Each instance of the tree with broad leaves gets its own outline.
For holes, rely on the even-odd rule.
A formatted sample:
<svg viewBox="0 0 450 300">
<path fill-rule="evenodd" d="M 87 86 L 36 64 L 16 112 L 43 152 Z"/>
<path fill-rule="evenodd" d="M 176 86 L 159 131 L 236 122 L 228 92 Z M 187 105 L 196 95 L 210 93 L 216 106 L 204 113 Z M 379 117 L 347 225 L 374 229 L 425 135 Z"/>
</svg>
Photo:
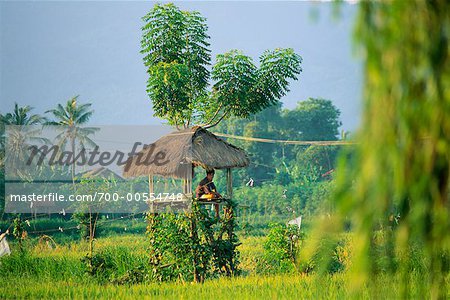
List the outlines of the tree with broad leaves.
<svg viewBox="0 0 450 300">
<path fill-rule="evenodd" d="M 306 141 L 322 141 L 337 140 L 339 136 L 339 127 L 343 124 L 339 119 L 341 112 L 330 100 L 325 99 L 309 98 L 309 99 L 298 103 L 296 108 L 292 110 L 284 110 L 285 128 L 286 134 L 292 139 L 298 139 Z"/>
<path fill-rule="evenodd" d="M 236 49 L 217 56 L 215 64 L 210 72 L 208 68 L 211 64 L 211 58 L 208 39 L 206 19 L 197 12 L 182 11 L 173 4 L 161 5 L 157 4 L 143 19 L 141 51 L 148 75 L 147 92 L 153 103 L 154 115 L 168 120 L 170 125 L 187 128 L 192 125 L 200 125 L 207 128 L 217 125 L 221 121 L 231 116 L 247 117 L 277 103 L 289 90 L 289 80 L 296 80 L 301 71 L 302 58 L 291 49 L 266 50 L 259 58 L 259 68 L 252 59 Z"/>
</svg>

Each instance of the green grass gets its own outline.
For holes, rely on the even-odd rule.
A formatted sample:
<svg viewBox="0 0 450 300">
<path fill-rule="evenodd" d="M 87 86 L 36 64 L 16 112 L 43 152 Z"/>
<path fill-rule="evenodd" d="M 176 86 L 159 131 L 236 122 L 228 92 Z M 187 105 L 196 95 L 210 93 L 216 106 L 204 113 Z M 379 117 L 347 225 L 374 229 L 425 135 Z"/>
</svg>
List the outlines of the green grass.
<svg viewBox="0 0 450 300">
<path fill-rule="evenodd" d="M 35 298 L 123 298 L 213 299 L 253 299 L 257 298 L 268 299 L 327 299 L 346 298 L 353 296 L 360 298 L 380 298 L 387 295 L 391 298 L 399 298 L 398 278 L 386 276 L 378 278 L 376 289 L 364 288 L 362 294 L 352 295 L 352 278 L 344 273 L 323 276 L 295 274 L 272 276 L 258 276 L 255 271 L 256 261 L 262 254 L 263 237 L 247 237 L 242 239 L 241 252 L 241 266 L 243 270 L 243 276 L 232 278 L 223 278 L 207 281 L 203 284 L 197 284 L 177 282 L 167 283 L 151 283 L 128 285 L 117 285 L 106 282 L 102 283 L 86 274 L 86 270 L 80 259 L 88 252 L 88 244 L 74 241 L 51 249 L 45 244 L 32 243 L 28 244 L 29 251 L 27 255 L 19 255 L 16 243 L 12 243 L 12 248 L 15 254 L 0 260 L 0 299 Z M 125 274 L 127 270 L 147 261 L 147 242 L 144 235 L 127 235 L 99 238 L 95 244 L 96 252 L 108 253 L 113 261 L 114 269 L 118 276 Z M 417 298 L 418 288 L 425 288 L 418 278 L 412 275 L 411 296 Z M 369 292 L 377 290 L 375 295 Z"/>
<path fill-rule="evenodd" d="M 52 280 L 22 277 L 14 277 L 3 283 L 0 290 L 3 299 L 32 298 L 111 298 L 154 298 L 181 299 L 308 299 L 340 299 L 352 296 L 365 299 L 376 298 L 398 298 L 399 293 L 396 279 L 386 277 L 381 280 L 376 291 L 371 293 L 369 289 L 365 289 L 362 294 L 352 295 L 347 283 L 349 279 L 344 274 L 332 275 L 322 277 L 316 276 L 289 275 L 271 276 L 264 277 L 260 276 L 253 276 L 233 278 L 224 278 L 208 281 L 203 284 L 181 283 L 144 284 L 128 285 L 98 284 L 91 282 L 86 277 L 84 281 L 62 280 L 56 278 Z M 417 287 L 412 284 L 411 297 L 417 298 Z"/>
<path fill-rule="evenodd" d="M 208 299 L 228 299 L 237 298 L 241 299 L 250 298 L 282 298 L 286 299 L 301 298 L 326 298 L 344 296 L 346 291 L 342 288 L 342 279 L 325 280 L 323 286 L 324 290 L 313 289 L 314 279 L 297 276 L 277 276 L 275 277 L 246 277 L 230 279 L 220 279 L 206 282 L 202 284 L 195 284 L 185 283 L 143 284 L 128 286 L 120 286 L 108 284 L 102 285 L 85 282 L 36 280 L 31 282 L 25 278 L 19 281 L 9 282 L 2 287 L 2 294 L 4 298 L 64 298 L 68 297 L 79 298 L 148 298 L 159 297 L 163 298 Z"/>
</svg>

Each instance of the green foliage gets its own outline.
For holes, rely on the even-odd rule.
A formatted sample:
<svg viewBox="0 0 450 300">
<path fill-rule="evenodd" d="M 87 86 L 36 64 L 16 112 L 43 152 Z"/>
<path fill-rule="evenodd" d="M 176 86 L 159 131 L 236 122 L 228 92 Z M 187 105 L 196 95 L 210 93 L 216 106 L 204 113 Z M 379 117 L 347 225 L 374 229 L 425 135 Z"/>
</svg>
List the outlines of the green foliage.
<svg viewBox="0 0 450 300">
<path fill-rule="evenodd" d="M 296 156 L 295 162 L 292 166 L 292 172 L 291 170 L 292 178 L 296 181 L 306 181 L 315 182 L 331 178 L 330 172 L 334 171 L 336 159 L 340 149 L 336 146 L 309 146 L 302 151 L 299 149 Z"/>
<path fill-rule="evenodd" d="M 12 113 L 0 114 L 0 122 L 3 130 L 3 125 L 36 125 L 43 124 L 46 119 L 38 114 L 31 114 L 33 107 L 27 105 L 20 107 L 16 102 Z"/>
<path fill-rule="evenodd" d="M 55 120 L 46 122 L 51 125 L 59 125 L 72 126 L 84 124 L 90 119 L 94 112 L 94 111 L 89 108 L 93 105 L 90 103 L 79 105 L 77 102 L 79 96 L 75 96 L 66 102 L 65 106 L 58 104 L 56 108 L 45 112 L 52 114 Z"/>
<path fill-rule="evenodd" d="M 423 249 L 425 271 L 419 273 L 423 280 L 419 298 L 447 298 L 449 293 L 444 283 L 449 274 L 450 236 L 449 194 L 450 152 L 450 63 L 449 54 L 450 2 L 438 1 L 424 1 L 361 2 L 356 34 L 365 58 L 364 111 L 362 128 L 356 138 L 358 142 L 351 158 L 343 158 L 337 170 L 336 214 L 313 233 L 330 239 L 344 227 L 346 220 L 350 220 L 355 240 L 351 271 L 352 291 L 360 294 L 367 284 L 376 291 L 375 278 L 386 271 L 393 270 L 401 279 L 399 287 L 401 299 L 411 297 L 411 267 L 417 263 L 410 254 L 418 247 Z M 397 225 L 392 227 L 392 216 L 401 215 Z M 375 243 L 380 230 L 384 237 L 379 245 Z"/>
<path fill-rule="evenodd" d="M 91 257 L 89 254 L 81 259 L 85 267 L 85 271 L 91 276 L 95 278 L 98 282 L 103 283 L 108 282 L 120 284 L 133 284 L 142 282 L 148 278 L 147 261 L 142 256 L 131 254 L 128 248 L 124 247 L 109 247 L 100 250 Z"/>
<path fill-rule="evenodd" d="M 212 215 L 202 206 L 194 202 L 192 208 L 192 212 L 183 214 L 166 213 L 158 214 L 148 214 L 148 227 L 147 231 L 150 242 L 150 257 L 151 275 L 154 280 L 163 281 L 179 280 L 183 282 L 190 281 L 203 281 L 208 278 L 216 277 L 222 274 L 230 276 L 238 274 L 238 254 L 237 250 L 238 240 L 234 231 L 236 226 L 233 216 L 234 203 L 229 203 L 224 209 L 224 215 L 219 219 Z"/>
<path fill-rule="evenodd" d="M 152 268 L 153 276 L 156 280 L 161 281 L 174 280 L 179 279 L 183 281 L 189 281 L 193 280 L 192 259 L 193 261 L 192 252 L 193 245 L 190 236 L 190 223 L 188 218 L 184 216 L 176 214 L 165 214 L 163 215 L 149 215 L 148 220 L 149 224 L 148 233 L 150 241 L 150 264 Z M 209 257 L 208 253 L 202 251 L 201 253 L 207 257 Z M 203 248 L 202 245 L 198 246 Z"/>
<path fill-rule="evenodd" d="M 308 100 L 299 102 L 295 110 L 286 110 L 285 115 L 286 129 L 292 138 L 298 139 L 306 141 L 336 140 L 339 133 L 338 129 L 342 124 L 339 119 L 340 115 L 340 111 L 334 106 L 330 100 L 310 98 Z"/>
<path fill-rule="evenodd" d="M 46 122 L 47 125 L 63 125 L 62 129 L 58 128 L 60 132 L 56 137 L 59 147 L 61 151 L 68 146 L 70 147 L 70 151 L 75 158 L 76 154 L 77 144 L 84 150 L 87 146 L 96 146 L 95 142 L 89 137 L 99 130 L 98 128 L 88 127 L 82 127 L 82 125 L 86 124 L 94 113 L 90 108 L 92 104 L 88 103 L 80 105 L 77 103 L 79 95 L 68 100 L 65 106 L 58 104 L 56 108 L 45 112 L 52 114 L 54 119 Z M 71 176 L 74 184 L 75 171 L 76 165 L 75 160 L 72 160 L 71 171 Z"/>
<path fill-rule="evenodd" d="M 208 280 L 201 284 L 180 284 L 179 282 L 153 283 L 143 274 L 147 274 L 144 267 L 148 262 L 148 238 L 140 235 L 123 235 L 98 239 L 97 243 L 100 255 L 106 260 L 109 267 L 105 272 L 110 276 L 86 276 L 86 266 L 81 262 L 86 244 L 78 241 L 52 249 L 37 247 L 23 254 L 15 250 L 16 243 L 11 241 L 12 255 L 0 258 L 0 279 L 4 285 L 0 288 L 2 297 L 6 299 L 29 298 L 94 298 L 114 298 L 141 297 L 170 298 L 221 299 L 238 298 L 265 298 L 269 295 L 278 298 L 294 298 L 300 296 L 313 299 L 332 298 L 348 298 L 352 296 L 351 291 L 348 286 L 354 279 L 345 272 L 330 274 L 282 274 L 271 276 L 256 274 L 256 263 L 264 254 L 264 237 L 250 237 L 242 240 L 243 244 L 239 248 L 242 262 L 240 266 L 248 272 L 246 276 Z M 401 278 L 393 274 L 384 274 L 373 280 L 377 287 L 376 294 L 372 294 L 366 286 L 362 292 L 365 298 L 382 294 L 386 298 L 400 298 L 400 292 L 398 288 Z M 430 294 L 430 288 L 423 284 L 423 278 L 420 274 L 420 269 L 410 272 L 411 289 L 410 293 L 412 298 Z M 350 251 L 352 247 L 344 243 L 342 247 Z M 448 277 L 443 288 L 448 289 L 449 284 Z M 345 262 L 345 255 L 339 254 L 340 259 Z M 418 251 L 411 253 L 412 258 Z"/>
<path fill-rule="evenodd" d="M 204 126 L 215 126 L 222 120 L 230 116 L 247 117 L 277 103 L 289 90 L 289 80 L 296 80 L 301 70 L 301 57 L 291 49 L 283 49 L 267 50 L 261 55 L 258 69 L 250 58 L 236 49 L 217 56 L 216 63 L 212 68 L 211 75 L 208 69 L 211 63 L 206 20 L 199 12 L 182 11 L 173 4 L 161 5 L 157 3 L 149 13 L 142 18 L 145 23 L 142 29 L 141 51 L 148 74 L 147 92 L 153 103 L 154 115 L 166 119 L 171 125 L 188 127 L 192 124 L 205 123 Z M 210 76 L 214 81 L 211 92 L 207 89 L 210 84 Z"/>
<path fill-rule="evenodd" d="M 145 24 L 142 28 L 141 52 L 144 56 L 144 64 L 148 69 L 149 78 L 147 86 L 147 92 L 153 101 L 155 116 L 168 119 L 171 124 L 177 125 L 193 116 L 195 102 L 206 94 L 206 89 L 210 75 L 207 67 L 210 63 L 210 53 L 208 40 L 206 20 L 197 12 L 180 11 L 174 4 L 163 5 L 157 4 L 147 15 L 142 18 Z"/>
<path fill-rule="evenodd" d="M 89 254 L 81 260 L 86 266 L 87 273 L 89 273 L 89 275 L 104 279 L 109 278 L 110 274 L 111 273 L 114 266 L 113 266 L 112 262 L 109 257 L 105 257 L 105 256 L 99 253 L 98 253 L 91 256 Z"/>
<path fill-rule="evenodd" d="M 149 78 L 147 90 L 151 99 L 163 99 L 166 101 L 153 101 L 153 108 L 155 112 L 155 116 L 161 117 L 165 116 L 171 120 L 175 120 L 175 124 L 189 116 L 189 112 L 191 104 L 189 97 L 189 90 L 185 88 L 191 80 L 188 68 L 184 65 L 174 62 L 167 63 L 161 62 L 156 66 L 149 67 Z"/>
<path fill-rule="evenodd" d="M 213 95 L 221 107 L 228 113 L 238 117 L 248 117 L 253 114 L 259 112 L 268 107 L 278 104 L 278 100 L 289 91 L 289 84 L 288 79 L 296 80 L 298 75 L 301 71 L 301 57 L 296 54 L 292 49 L 277 49 L 273 51 L 267 50 L 260 56 L 260 68 L 256 67 L 251 58 L 236 50 L 232 50 L 222 55 L 218 55 L 216 64 L 213 66 L 212 77 L 216 82 L 213 87 Z"/>
<path fill-rule="evenodd" d="M 266 184 L 253 188 L 244 186 L 236 189 L 234 194 L 237 202 L 239 203 L 239 220 L 242 225 L 246 224 L 246 229 L 248 233 L 255 234 L 262 229 L 267 229 L 267 224 L 271 222 L 287 221 L 300 215 L 304 216 L 307 221 L 331 212 L 333 208 L 329 201 L 331 197 L 334 186 L 334 181 L 325 181 L 313 182 L 303 181 L 299 183 L 291 183 L 287 185 L 275 184 Z"/>
<path fill-rule="evenodd" d="M 29 252 L 14 252 L 14 250 L 10 256 L 1 257 L 0 276 L 5 276 L 2 279 L 3 283 L 7 281 L 6 276 L 18 276 L 19 273 L 22 278 L 35 278 L 41 280 L 46 279 L 51 281 L 57 278 L 65 280 L 76 278 L 81 278 L 83 275 L 83 268 L 79 260 L 75 260 L 65 257 L 39 257 Z"/>
<path fill-rule="evenodd" d="M 75 212 L 72 216 L 71 218 L 78 224 L 79 230 L 80 239 L 82 240 L 86 240 L 89 236 L 89 224 L 91 220 L 89 214 L 84 212 Z"/>
<path fill-rule="evenodd" d="M 333 191 L 335 185 L 335 181 L 324 181 L 316 184 L 312 191 L 310 198 L 306 201 L 305 206 L 305 212 L 308 214 L 316 214 L 329 213 L 333 211 L 333 206 L 330 200 L 332 199 Z"/>
<path fill-rule="evenodd" d="M 25 222 L 22 220 L 20 215 L 13 220 L 13 228 L 12 233 L 14 237 L 18 242 L 20 251 L 22 252 L 25 250 L 23 246 L 23 242 L 26 237 L 27 234 L 25 230 Z"/>
<path fill-rule="evenodd" d="M 88 103 L 79 105 L 77 101 L 79 96 L 75 96 L 66 102 L 65 106 L 58 104 L 56 108 L 45 112 L 52 114 L 53 120 L 52 120 L 46 122 L 47 125 L 61 125 L 66 126 L 64 131 L 59 134 L 56 138 L 58 141 L 58 147 L 65 148 L 67 144 L 70 144 L 72 153 L 75 153 L 76 147 L 76 143 L 80 145 L 81 149 L 87 146 L 95 146 L 95 142 L 88 137 L 98 131 L 98 128 L 88 127 L 82 127 L 80 126 L 86 124 L 94 113 L 90 108 L 92 104 Z"/>
<path fill-rule="evenodd" d="M 296 259 L 298 255 L 302 234 L 296 225 L 287 225 L 273 223 L 269 225 L 270 229 L 264 244 L 264 256 L 258 263 L 257 271 L 264 274 L 285 273 L 291 273 L 296 271 L 297 264 Z"/>
<path fill-rule="evenodd" d="M 43 124 L 47 120 L 40 115 L 36 114 L 32 114 L 33 107 L 27 105 L 25 106 L 19 106 L 16 102 L 14 106 L 13 112 L 4 114 L 0 114 L 0 219 L 3 218 L 4 209 L 5 205 L 5 163 L 4 165 L 6 147 L 5 142 L 5 125 L 23 126 L 27 126 Z M 13 149 L 8 149 L 18 157 L 21 157 L 23 153 L 19 153 Z M 30 136 L 25 137 L 30 139 Z M 24 149 L 21 146 L 20 150 Z"/>
<path fill-rule="evenodd" d="M 279 184 L 286 185 L 292 182 L 317 181 L 327 180 L 331 177 L 324 174 L 334 169 L 337 156 L 342 147 L 334 146 L 310 146 L 262 143 L 251 141 L 242 141 L 233 139 L 232 142 L 247 151 L 251 159 L 251 164 L 247 169 L 236 172 L 235 181 L 238 187 L 253 177 L 256 186 L 272 180 Z M 243 120 L 236 118 L 231 118 L 218 125 L 217 131 L 233 135 L 255 137 L 261 137 L 280 140 L 337 140 L 338 130 L 341 125 L 340 118 L 340 111 L 328 100 L 311 98 L 299 103 L 295 109 L 291 110 L 286 109 L 282 110 L 280 105 L 276 105 L 268 108 L 250 118 Z"/>
<path fill-rule="evenodd" d="M 347 271 L 351 265 L 351 261 L 353 249 L 353 242 L 348 234 L 342 234 L 341 236 L 332 238 L 324 238 L 321 236 L 311 236 L 305 239 L 306 243 L 311 242 L 312 239 L 316 239 L 317 247 L 312 255 L 306 255 L 302 252 L 299 252 L 297 266 L 298 270 L 306 274 L 312 274 L 314 273 L 322 275 L 331 274 Z"/>
<path fill-rule="evenodd" d="M 253 112 L 261 110 L 251 104 L 254 99 L 252 94 L 252 89 L 256 81 L 256 75 L 257 69 L 251 58 L 236 50 L 232 50 L 224 54 L 219 54 L 217 57 L 217 61 L 212 70 L 212 79 L 216 81 L 213 87 L 213 93 L 218 103 L 235 116 L 244 117 Z"/>
</svg>

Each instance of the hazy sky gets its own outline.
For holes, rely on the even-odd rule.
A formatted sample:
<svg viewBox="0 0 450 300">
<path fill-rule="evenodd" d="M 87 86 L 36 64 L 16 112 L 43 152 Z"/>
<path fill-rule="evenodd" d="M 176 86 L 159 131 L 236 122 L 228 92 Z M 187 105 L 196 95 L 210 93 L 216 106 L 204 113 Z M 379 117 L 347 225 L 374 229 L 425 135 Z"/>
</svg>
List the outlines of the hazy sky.
<svg viewBox="0 0 450 300">
<path fill-rule="evenodd" d="M 0 112 L 11 111 L 15 102 L 32 105 L 39 114 L 79 94 L 79 102 L 92 102 L 96 112 L 90 123 L 97 124 L 157 124 L 162 122 L 153 117 L 150 101 L 145 91 L 147 77 L 140 52 L 141 17 L 149 11 L 155 2 L 0 2 Z M 302 72 L 298 80 L 292 83 L 291 92 L 282 99 L 284 107 L 293 108 L 298 101 L 313 97 L 329 98 L 342 112 L 343 129 L 354 131 L 360 120 L 362 72 L 361 62 L 352 56 L 352 31 L 357 9 L 356 5 L 344 4 L 340 6 L 341 18 L 333 18 L 333 4 L 312 2 L 216 2 L 175 2 L 183 9 L 198 10 L 207 18 L 213 61 L 216 55 L 232 49 L 240 49 L 258 61 L 258 57 L 264 50 L 279 47 L 291 47 L 303 57 Z"/>
</svg>

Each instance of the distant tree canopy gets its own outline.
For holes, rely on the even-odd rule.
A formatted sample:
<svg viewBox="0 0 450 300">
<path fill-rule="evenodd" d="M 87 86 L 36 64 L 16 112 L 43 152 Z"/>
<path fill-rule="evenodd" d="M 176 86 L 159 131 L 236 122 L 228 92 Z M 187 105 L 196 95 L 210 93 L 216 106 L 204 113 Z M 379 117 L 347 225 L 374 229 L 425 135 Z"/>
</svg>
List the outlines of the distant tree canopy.
<svg viewBox="0 0 450 300">
<path fill-rule="evenodd" d="M 256 66 L 251 57 L 245 55 L 240 51 L 234 50 L 218 55 L 210 73 L 211 58 L 209 46 L 206 19 L 194 11 L 182 11 L 173 4 L 157 5 L 143 18 L 141 51 L 148 75 L 147 92 L 152 101 L 155 116 L 168 120 L 170 125 L 188 127 L 194 124 L 201 124 L 206 127 L 211 127 L 230 116 L 247 117 L 279 102 L 279 99 L 289 91 L 289 80 L 297 80 L 297 76 L 302 70 L 300 65 L 302 58 L 291 49 L 266 50 L 259 58 L 259 67 Z M 213 86 L 209 91 L 209 85 Z"/>
<path fill-rule="evenodd" d="M 286 130 L 291 138 L 307 141 L 332 140 L 337 140 L 339 132 L 338 129 L 342 124 L 339 119 L 340 111 L 334 106 L 330 100 L 311 98 L 305 101 L 299 102 L 297 108 L 292 110 L 285 110 Z"/>
<path fill-rule="evenodd" d="M 268 108 L 257 114 L 244 120 L 234 117 L 222 122 L 215 131 L 239 136 L 258 137 L 281 140 L 302 140 L 306 141 L 317 140 L 321 141 L 338 139 L 339 128 L 342 124 L 340 120 L 340 111 L 334 106 L 330 100 L 312 98 L 298 103 L 297 107 L 291 110 L 282 108 L 278 105 Z M 262 181 L 269 181 L 274 180 L 278 183 L 285 184 L 292 180 L 300 181 L 307 180 L 321 180 L 323 174 L 334 168 L 338 146 L 314 146 L 286 145 L 278 143 L 262 143 L 250 141 L 232 140 L 232 142 L 246 150 L 251 157 L 251 164 L 249 168 L 240 172 L 243 177 L 256 179 L 259 186 Z"/>
</svg>

